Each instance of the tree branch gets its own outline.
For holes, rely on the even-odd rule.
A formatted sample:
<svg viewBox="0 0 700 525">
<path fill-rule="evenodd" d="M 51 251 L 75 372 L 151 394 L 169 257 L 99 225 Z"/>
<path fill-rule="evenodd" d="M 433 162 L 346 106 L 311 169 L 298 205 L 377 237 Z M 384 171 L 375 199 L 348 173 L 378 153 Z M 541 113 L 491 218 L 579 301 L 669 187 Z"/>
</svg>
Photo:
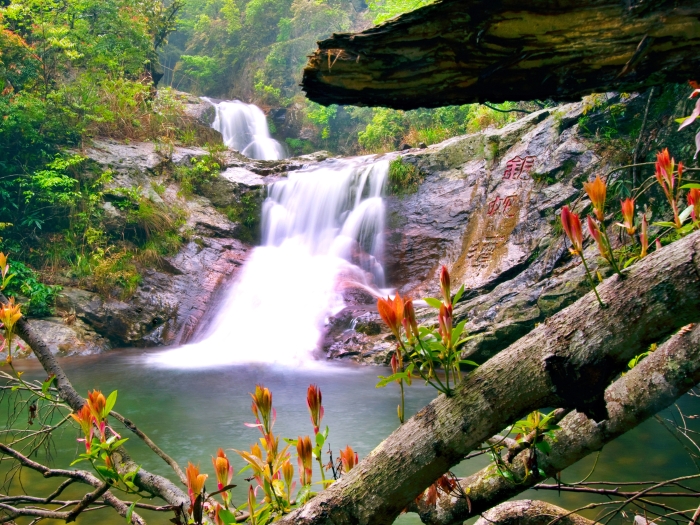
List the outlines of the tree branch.
<svg viewBox="0 0 700 525">
<path fill-rule="evenodd" d="M 20 516 L 27 516 L 46 517 L 71 521 L 90 504 L 102 496 L 105 503 L 114 508 L 121 516 L 126 517 L 129 506 L 110 492 L 104 482 L 88 471 L 76 470 L 52 469 L 33 460 L 4 444 L 0 443 L 0 451 L 14 458 L 22 465 L 40 473 L 46 478 L 55 477 L 64 477 L 69 478 L 61 484 L 58 489 L 45 499 L 48 504 L 68 485 L 68 481 L 77 481 L 97 488 L 94 492 L 87 494 L 73 511 L 66 512 L 64 517 L 59 517 L 33 513 L 29 513 L 30 509 L 20 509 L 0 502 L 0 506 L 10 513 L 10 519 Z M 135 525 L 147 525 L 141 516 L 134 512 L 131 517 L 131 523 Z M 55 511 L 40 511 L 44 512 L 57 512 Z"/>
<path fill-rule="evenodd" d="M 62 369 L 44 341 L 31 326 L 23 316 L 16 324 L 16 332 L 31 348 L 44 369 L 49 375 L 53 374 L 56 378 L 56 385 L 61 399 L 66 402 L 73 411 L 79 411 L 85 403 L 85 399 L 75 390 Z M 184 505 L 185 509 L 189 507 L 189 497 L 169 479 L 149 472 L 143 469 L 132 460 L 124 447 L 120 447 L 114 455 L 119 457 L 115 463 L 122 474 L 137 471 L 134 482 L 141 489 L 160 497 L 173 506 L 179 507 Z M 7 297 L 0 293 L 0 302 L 4 304 L 8 303 Z M 176 471 L 180 477 L 182 473 Z"/>
<path fill-rule="evenodd" d="M 559 525 L 593 525 L 594 522 L 575 514 L 571 514 L 566 510 L 551 504 L 535 500 L 523 500 L 504 503 L 495 507 L 484 514 L 474 525 L 547 525 L 559 517 Z"/>
</svg>

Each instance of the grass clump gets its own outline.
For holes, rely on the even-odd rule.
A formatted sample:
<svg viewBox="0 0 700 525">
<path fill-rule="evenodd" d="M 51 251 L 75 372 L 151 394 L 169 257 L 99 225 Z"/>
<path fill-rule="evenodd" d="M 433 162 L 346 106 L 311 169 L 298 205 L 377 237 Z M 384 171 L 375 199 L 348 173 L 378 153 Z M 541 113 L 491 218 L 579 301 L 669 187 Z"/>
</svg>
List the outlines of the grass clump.
<svg viewBox="0 0 700 525">
<path fill-rule="evenodd" d="M 403 196 L 414 193 L 418 190 L 419 185 L 423 181 L 423 177 L 419 169 L 415 165 L 405 162 L 401 157 L 391 161 L 389 168 L 387 193 L 395 196 Z"/>
</svg>

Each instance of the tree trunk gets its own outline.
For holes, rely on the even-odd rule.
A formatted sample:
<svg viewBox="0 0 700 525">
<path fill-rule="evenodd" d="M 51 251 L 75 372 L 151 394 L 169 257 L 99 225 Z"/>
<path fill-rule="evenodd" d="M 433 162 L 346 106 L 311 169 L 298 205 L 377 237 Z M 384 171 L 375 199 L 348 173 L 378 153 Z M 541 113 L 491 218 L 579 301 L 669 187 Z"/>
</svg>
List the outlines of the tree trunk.
<svg viewBox="0 0 700 525">
<path fill-rule="evenodd" d="M 602 449 L 604 445 L 640 424 L 648 418 L 669 406 L 677 399 L 700 381 L 700 325 L 696 324 L 691 332 L 675 335 L 629 372 L 616 381 L 606 390 L 605 395 L 609 417 L 597 425 L 580 412 L 570 413 L 559 422 L 561 430 L 556 433 L 557 440 L 551 443 L 550 453 L 546 455 L 537 452 L 537 465 L 549 477 L 563 470 L 589 454 Z M 532 474 L 526 477 L 524 462 L 531 450 L 526 450 L 514 458 L 510 467 L 517 480 L 517 484 L 498 475 L 493 466 L 489 466 L 461 480 L 460 484 L 469 498 L 469 502 L 462 498 L 444 497 L 434 506 L 422 501 L 411 505 L 410 510 L 416 511 L 426 525 L 450 525 L 464 522 L 534 486 L 544 479 Z"/>
<path fill-rule="evenodd" d="M 357 34 L 338 34 L 319 42 L 305 69 L 302 84 L 308 98 L 322 104 L 351 104 L 410 109 L 489 101 L 548 99 L 571 101 L 593 92 L 620 91 L 639 91 L 666 82 L 683 82 L 696 77 L 700 64 L 700 1 L 640 0 L 566 0 L 555 2 L 543 0 L 442 0 Z"/>
<path fill-rule="evenodd" d="M 280 523 L 303 525 L 352 523 L 379 525 L 392 523 L 398 514 L 428 486 L 477 446 L 530 411 L 548 406 L 576 409 L 598 421 L 608 418 L 603 393 L 613 378 L 623 370 L 630 359 L 679 328 L 700 318 L 700 232 L 696 232 L 640 261 L 625 272 L 624 280 L 614 275 L 599 286 L 599 293 L 608 307 L 602 310 L 591 293 L 552 317 L 470 374 L 453 397 L 440 396 L 393 433 L 351 471 L 300 509 L 283 518 Z"/>
</svg>

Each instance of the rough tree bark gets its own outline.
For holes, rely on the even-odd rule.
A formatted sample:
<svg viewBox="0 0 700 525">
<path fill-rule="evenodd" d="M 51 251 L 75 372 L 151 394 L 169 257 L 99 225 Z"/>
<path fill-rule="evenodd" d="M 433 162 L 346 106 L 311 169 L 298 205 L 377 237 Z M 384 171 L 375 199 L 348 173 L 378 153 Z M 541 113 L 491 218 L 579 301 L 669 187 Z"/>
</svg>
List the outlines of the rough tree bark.
<svg viewBox="0 0 700 525">
<path fill-rule="evenodd" d="M 551 450 L 547 455 L 537 452 L 537 465 L 549 476 L 553 476 L 589 454 L 602 449 L 605 444 L 640 424 L 648 418 L 672 404 L 676 399 L 700 382 L 700 324 L 696 324 L 690 332 L 675 335 L 629 372 L 617 380 L 606 389 L 605 396 L 608 418 L 597 424 L 578 411 L 571 412 L 559 422 L 562 431 L 557 431 L 557 441 L 550 442 Z M 464 522 L 534 486 L 543 479 L 535 475 L 525 476 L 524 460 L 531 452 L 526 450 L 514 458 L 510 467 L 519 483 L 515 484 L 496 473 L 492 465 L 460 480 L 460 484 L 469 498 L 469 504 L 464 498 L 444 497 L 434 506 L 422 501 L 411 505 L 409 509 L 418 513 L 426 525 L 450 525 Z"/>
<path fill-rule="evenodd" d="M 555 518 L 562 517 L 556 524 L 561 525 L 593 525 L 594 522 L 577 515 L 569 515 L 568 511 L 552 504 L 534 500 L 521 500 L 502 504 L 485 513 L 474 525 L 549 525 Z"/>
<path fill-rule="evenodd" d="M 285 517 L 280 523 L 309 524 L 389 524 L 422 491 L 477 446 L 530 411 L 548 406 L 576 409 L 598 421 L 608 418 L 602 393 L 631 358 L 681 327 L 700 318 L 700 231 L 641 260 L 627 271 L 624 279 L 614 276 L 599 286 L 599 293 L 609 308 L 602 310 L 591 293 L 557 314 L 471 373 L 453 397 L 440 396 L 391 435 L 345 476 L 302 508 Z"/>
<path fill-rule="evenodd" d="M 354 34 L 338 34 L 319 42 L 305 69 L 302 85 L 308 98 L 325 105 L 334 103 L 410 109 L 489 101 L 552 99 L 570 102 L 592 92 L 619 91 L 639 91 L 666 82 L 683 82 L 696 77 L 700 60 L 697 48 L 700 41 L 700 0 L 637 0 L 566 0 L 555 2 L 542 0 L 442 0 L 362 32 Z"/>
</svg>

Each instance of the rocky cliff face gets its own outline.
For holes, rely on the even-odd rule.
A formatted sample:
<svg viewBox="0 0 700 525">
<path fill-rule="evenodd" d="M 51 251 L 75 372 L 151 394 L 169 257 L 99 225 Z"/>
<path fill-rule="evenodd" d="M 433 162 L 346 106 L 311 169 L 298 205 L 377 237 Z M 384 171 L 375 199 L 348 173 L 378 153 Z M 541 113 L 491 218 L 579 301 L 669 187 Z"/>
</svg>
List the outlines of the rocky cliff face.
<svg viewBox="0 0 700 525">
<path fill-rule="evenodd" d="M 467 343 L 464 354 L 480 361 L 485 360 L 588 291 L 583 270 L 568 254 L 558 223 L 558 212 L 565 203 L 573 203 L 580 210 L 589 203 L 580 197 L 582 183 L 597 173 L 604 176 L 614 165 L 615 149 L 583 137 L 579 122 L 585 110 L 582 102 L 539 111 L 503 128 L 455 138 L 423 150 L 411 150 L 402 154 L 403 161 L 420 169 L 423 181 L 413 195 L 388 197 L 388 225 L 385 263 L 389 280 L 402 294 L 417 298 L 438 295 L 438 269 L 443 263 L 450 269 L 453 283 L 464 284 L 467 291 L 455 312 L 457 320 L 468 318 L 467 331 L 478 336 Z M 357 360 L 384 363 L 394 343 L 372 305 L 352 305 L 331 320 L 324 346 L 331 357 L 350 357 Z M 639 109 L 639 101 L 634 97 L 622 102 L 630 116 Z M 588 260 L 595 261 L 598 253 L 592 250 Z"/>
</svg>

